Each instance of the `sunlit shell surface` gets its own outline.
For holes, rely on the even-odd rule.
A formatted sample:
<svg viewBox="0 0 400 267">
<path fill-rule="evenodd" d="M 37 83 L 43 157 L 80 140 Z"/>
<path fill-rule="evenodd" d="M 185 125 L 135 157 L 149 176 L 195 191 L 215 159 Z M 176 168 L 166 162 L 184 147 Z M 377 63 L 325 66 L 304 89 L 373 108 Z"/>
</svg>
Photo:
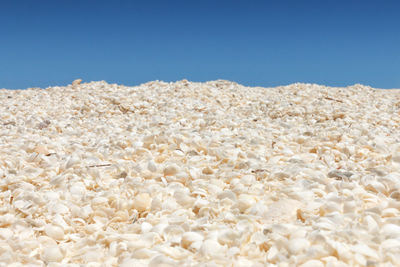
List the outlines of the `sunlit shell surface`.
<svg viewBox="0 0 400 267">
<path fill-rule="evenodd" d="M 200 83 L 181 81 L 175 83 L 151 82 L 135 87 L 129 87 L 101 82 L 84 83 L 79 79 L 69 86 L 21 90 L 0 90 L 0 266 L 313 266 L 398 266 L 400 259 L 400 92 L 396 90 L 380 90 L 360 85 L 343 88 L 334 88 L 310 84 L 296 84 L 273 88 L 249 87 L 222 80 Z"/>
</svg>

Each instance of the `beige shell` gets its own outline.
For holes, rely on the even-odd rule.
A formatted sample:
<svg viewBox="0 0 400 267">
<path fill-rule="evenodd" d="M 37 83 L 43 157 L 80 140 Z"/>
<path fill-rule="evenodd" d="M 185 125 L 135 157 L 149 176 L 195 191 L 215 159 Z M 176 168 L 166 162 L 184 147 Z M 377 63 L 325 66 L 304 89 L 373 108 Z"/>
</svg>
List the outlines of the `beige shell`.
<svg viewBox="0 0 400 267">
<path fill-rule="evenodd" d="M 146 211 L 146 210 L 150 209 L 152 200 L 149 194 L 147 193 L 141 193 L 137 195 L 136 195 L 134 199 L 133 206 L 137 211 L 142 212 Z"/>
</svg>

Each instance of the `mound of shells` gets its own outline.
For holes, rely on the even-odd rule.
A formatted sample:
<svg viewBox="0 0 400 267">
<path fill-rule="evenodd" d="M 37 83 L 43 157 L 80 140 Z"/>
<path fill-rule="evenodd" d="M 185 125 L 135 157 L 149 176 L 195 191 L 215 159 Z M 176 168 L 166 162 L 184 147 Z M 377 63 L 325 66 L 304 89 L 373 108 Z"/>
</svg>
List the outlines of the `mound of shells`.
<svg viewBox="0 0 400 267">
<path fill-rule="evenodd" d="M 194 84 L 184 80 L 175 83 L 151 82 L 135 87 L 129 87 L 101 82 L 81 83 L 77 81 L 67 87 L 35 88 L 24 90 L 0 90 L 0 266 L 266 266 L 392 266 L 400 263 L 400 92 L 374 89 L 359 85 L 343 88 L 334 88 L 310 84 L 297 84 L 273 88 L 248 87 L 222 80 Z"/>
</svg>

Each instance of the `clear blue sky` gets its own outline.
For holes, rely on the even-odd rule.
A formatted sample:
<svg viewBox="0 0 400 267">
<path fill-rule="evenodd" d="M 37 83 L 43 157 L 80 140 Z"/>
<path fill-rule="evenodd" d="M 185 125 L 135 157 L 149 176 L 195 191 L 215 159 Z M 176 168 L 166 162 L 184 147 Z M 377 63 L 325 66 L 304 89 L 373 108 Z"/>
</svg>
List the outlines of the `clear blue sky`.
<svg viewBox="0 0 400 267">
<path fill-rule="evenodd" d="M 380 88 L 400 88 L 400 1 L 332 1 L 328 0 L 308 1 L 234 1 L 203 0 L 169 1 L 88 1 L 0 0 L 0 88 L 44 87 L 69 84 L 73 79 L 81 78 L 85 81 L 102 80 L 112 83 L 135 85 L 152 80 L 174 81 L 184 79 L 195 81 L 225 79 L 251 86 L 274 86 L 300 82 L 315 83 L 333 86 L 344 86 L 360 83 Z"/>
</svg>

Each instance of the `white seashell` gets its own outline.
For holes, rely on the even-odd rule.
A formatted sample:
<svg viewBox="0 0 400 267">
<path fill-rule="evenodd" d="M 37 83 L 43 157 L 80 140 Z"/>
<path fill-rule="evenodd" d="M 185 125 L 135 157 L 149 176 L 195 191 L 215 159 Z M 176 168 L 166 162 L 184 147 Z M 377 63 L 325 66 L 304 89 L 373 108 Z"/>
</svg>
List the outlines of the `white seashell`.
<svg viewBox="0 0 400 267">
<path fill-rule="evenodd" d="M 168 224 L 166 223 L 160 223 L 156 225 L 151 229 L 151 232 L 154 232 L 160 234 L 158 235 L 162 235 L 163 234 L 166 227 L 168 227 Z"/>
<path fill-rule="evenodd" d="M 160 198 L 158 197 L 154 197 L 156 198 L 152 199 L 151 207 L 151 211 L 157 211 L 162 209 L 162 203 Z"/>
<path fill-rule="evenodd" d="M 237 243 L 239 237 L 240 237 L 239 233 L 236 232 L 231 229 L 228 229 L 218 233 L 218 242 L 222 245 L 228 245 L 229 247 Z"/>
<path fill-rule="evenodd" d="M 324 267 L 324 265 L 321 261 L 317 260 L 310 260 L 298 266 L 301 267 Z"/>
<path fill-rule="evenodd" d="M 48 262 L 60 262 L 64 257 L 62 253 L 57 245 L 53 245 L 55 246 L 49 246 L 44 248 L 43 250 L 42 257 L 41 257 L 43 261 Z"/>
<path fill-rule="evenodd" d="M 133 208 L 140 212 L 143 212 L 150 209 L 152 200 L 149 194 L 147 193 L 141 193 L 137 195 L 134 197 Z"/>
<path fill-rule="evenodd" d="M 46 146 L 44 145 L 38 145 L 34 148 L 34 152 L 36 152 L 36 153 L 45 155 L 49 154 L 49 152 Z"/>
<path fill-rule="evenodd" d="M 78 164 L 80 161 L 80 157 L 79 159 L 78 155 L 74 154 L 68 158 L 66 162 L 65 169 L 69 169 L 70 168 L 76 164 Z"/>
<path fill-rule="evenodd" d="M 181 183 L 185 185 L 187 184 L 190 179 L 189 173 L 188 175 L 186 172 L 181 171 L 179 172 L 175 175 L 176 181 Z"/>
<path fill-rule="evenodd" d="M 64 230 L 59 226 L 48 224 L 47 224 L 44 229 L 46 235 L 56 240 L 60 240 L 64 239 Z"/>
<path fill-rule="evenodd" d="M 132 252 L 130 256 L 133 258 L 138 259 L 148 259 L 152 257 L 155 253 L 155 252 L 151 250 L 146 248 L 141 248 L 143 249 L 139 249 Z M 137 265 L 132 265 L 135 266 Z"/>
<path fill-rule="evenodd" d="M 367 226 L 368 231 L 371 233 L 375 233 L 379 230 L 379 226 L 375 220 L 374 220 L 372 216 L 368 215 L 364 218 L 364 221 Z"/>
<path fill-rule="evenodd" d="M 204 240 L 204 236 L 202 234 L 195 232 L 185 232 L 182 236 L 181 242 L 181 246 L 186 249 L 189 249 L 187 248 L 193 244 L 191 243 L 197 242 L 201 242 Z"/>
<path fill-rule="evenodd" d="M 253 175 L 245 175 L 240 178 L 242 179 L 240 179 L 243 184 L 249 186 L 255 183 L 256 183 L 256 177 Z"/>
<path fill-rule="evenodd" d="M 237 202 L 237 206 L 240 211 L 241 212 L 243 213 L 244 212 L 249 208 L 253 206 L 256 202 L 254 198 L 252 196 L 245 194 L 241 194 Z"/>
<path fill-rule="evenodd" d="M 141 224 L 141 229 L 142 233 L 146 233 L 151 231 L 149 230 L 152 230 L 153 227 L 150 223 L 144 222 Z"/>
<path fill-rule="evenodd" d="M 175 164 L 171 165 L 169 165 L 165 167 L 163 173 L 164 171 L 164 176 L 170 176 L 174 175 L 179 171 L 179 167 Z"/>
<path fill-rule="evenodd" d="M 391 238 L 396 237 L 400 237 L 400 227 L 399 225 L 391 224 L 385 224 L 381 229 L 381 233 L 385 236 Z"/>
<path fill-rule="evenodd" d="M 153 160 L 149 160 L 151 161 L 148 161 L 147 168 L 150 172 L 157 172 L 157 167 L 154 161 Z"/>
<path fill-rule="evenodd" d="M 310 243 L 307 239 L 303 238 L 295 238 L 288 241 L 288 251 L 292 254 L 298 254 L 302 251 L 307 249 L 310 245 Z"/>
<path fill-rule="evenodd" d="M 163 255 L 158 255 L 151 260 L 148 265 L 150 267 L 174 267 L 178 264 L 175 261 L 168 257 Z"/>
<path fill-rule="evenodd" d="M 125 267 L 140 266 L 144 266 L 142 262 L 138 259 L 137 259 L 127 258 L 129 259 L 125 259 L 120 265 L 120 267 Z"/>
<path fill-rule="evenodd" d="M 80 182 L 79 182 L 72 185 L 69 190 L 72 195 L 79 197 L 83 196 L 86 192 L 86 188 L 84 184 Z"/>
<path fill-rule="evenodd" d="M 394 238 L 392 239 L 387 239 L 383 241 L 380 245 L 380 247 L 384 250 L 389 250 L 393 249 L 398 248 L 400 247 L 400 240 L 398 239 L 394 239 Z"/>
<path fill-rule="evenodd" d="M 191 197 L 190 196 L 189 194 L 182 191 L 177 191 L 174 193 L 174 197 L 177 203 L 181 205 L 183 207 L 187 208 L 192 207 L 195 201 L 195 199 Z"/>
<path fill-rule="evenodd" d="M 270 221 L 277 222 L 283 222 L 292 220 L 297 217 L 297 210 L 300 208 L 301 204 L 300 202 L 295 200 L 289 199 L 284 199 L 273 203 L 273 204 L 269 205 L 268 210 L 263 216 L 266 219 Z"/>
<path fill-rule="evenodd" d="M 219 193 L 217 197 L 218 199 L 222 200 L 226 198 L 230 199 L 235 202 L 236 202 L 236 194 L 234 193 L 230 190 L 224 190 L 223 192 Z"/>
<path fill-rule="evenodd" d="M 380 259 L 379 258 L 378 254 L 372 249 L 368 246 L 364 244 L 360 244 L 360 243 L 352 247 L 352 250 L 355 252 L 365 256 L 370 257 L 376 260 Z"/>
<path fill-rule="evenodd" d="M 200 254 L 204 257 L 208 259 L 214 258 L 215 257 L 223 253 L 224 253 L 224 247 L 220 245 L 217 241 L 208 239 L 206 240 L 205 240 L 201 246 L 200 250 Z"/>
<path fill-rule="evenodd" d="M 346 213 L 354 213 L 356 211 L 357 205 L 355 201 L 346 201 L 343 206 L 343 212 Z"/>
<path fill-rule="evenodd" d="M 37 240 L 41 245 L 45 247 L 49 247 L 56 246 L 57 244 L 57 242 L 53 239 L 47 236 L 42 235 L 37 238 Z"/>
<path fill-rule="evenodd" d="M 185 156 L 185 153 L 183 151 L 179 150 L 174 150 L 173 153 L 173 155 L 177 157 L 181 157 Z"/>
<path fill-rule="evenodd" d="M 382 211 L 381 216 L 382 218 L 393 217 L 398 217 L 400 216 L 399 211 L 398 209 L 394 208 L 387 208 Z"/>
<path fill-rule="evenodd" d="M 367 261 L 365 257 L 363 257 L 365 256 L 357 253 L 354 256 L 354 258 L 355 262 L 361 266 L 365 266 L 367 265 Z"/>
<path fill-rule="evenodd" d="M 269 263 L 270 262 L 274 263 L 278 260 L 279 256 L 279 253 L 280 255 L 279 251 L 276 246 L 272 246 L 268 251 L 266 256 Z"/>
<path fill-rule="evenodd" d="M 12 237 L 14 233 L 13 232 L 11 229 L 5 228 L 0 228 L 0 235 L 1 239 L 6 240 Z"/>
</svg>

